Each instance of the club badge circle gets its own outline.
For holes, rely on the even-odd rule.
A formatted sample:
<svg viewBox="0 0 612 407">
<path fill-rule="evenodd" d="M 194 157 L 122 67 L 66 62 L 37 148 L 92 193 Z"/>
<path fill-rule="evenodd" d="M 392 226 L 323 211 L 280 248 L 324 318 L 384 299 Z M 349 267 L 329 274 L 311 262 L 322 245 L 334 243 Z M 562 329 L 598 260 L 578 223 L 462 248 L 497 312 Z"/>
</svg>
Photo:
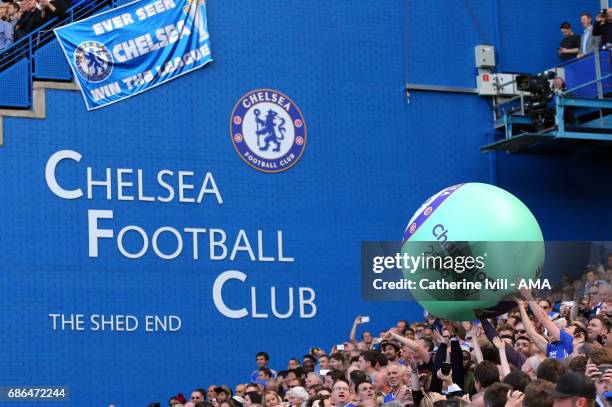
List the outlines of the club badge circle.
<svg viewBox="0 0 612 407">
<path fill-rule="evenodd" d="M 307 126 L 301 111 L 290 97 L 273 89 L 255 89 L 240 97 L 235 105 L 230 118 L 230 133 L 231 141 L 237 153 L 245 163 L 256 170 L 268 173 L 277 173 L 285 171 L 291 168 L 301 159 L 307 144 Z"/>
</svg>

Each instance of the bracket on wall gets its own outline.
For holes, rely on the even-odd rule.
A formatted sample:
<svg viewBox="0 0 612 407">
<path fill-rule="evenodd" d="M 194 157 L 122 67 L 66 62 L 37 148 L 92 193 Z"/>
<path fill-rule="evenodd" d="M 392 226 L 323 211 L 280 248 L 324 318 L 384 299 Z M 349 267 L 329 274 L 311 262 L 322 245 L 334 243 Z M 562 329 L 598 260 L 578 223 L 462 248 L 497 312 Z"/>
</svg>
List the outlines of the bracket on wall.
<svg viewBox="0 0 612 407">
<path fill-rule="evenodd" d="M 405 87 L 406 98 L 408 103 L 410 103 L 411 91 L 439 92 L 448 93 L 476 94 L 478 94 L 478 90 L 475 88 L 464 87 L 446 86 L 436 85 L 414 84 L 408 83 Z"/>
</svg>

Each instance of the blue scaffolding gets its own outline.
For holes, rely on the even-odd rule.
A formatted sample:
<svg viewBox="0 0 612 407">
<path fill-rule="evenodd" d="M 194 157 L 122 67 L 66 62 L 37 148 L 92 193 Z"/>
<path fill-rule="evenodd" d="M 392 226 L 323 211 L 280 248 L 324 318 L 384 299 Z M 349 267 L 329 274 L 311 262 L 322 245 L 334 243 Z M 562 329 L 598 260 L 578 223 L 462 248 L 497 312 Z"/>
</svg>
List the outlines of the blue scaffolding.
<svg viewBox="0 0 612 407">
<path fill-rule="evenodd" d="M 534 108 L 529 104 L 534 100 L 529 94 L 524 93 L 498 104 L 494 104 L 495 118 L 494 125 L 497 131 L 493 141 L 481 148 L 481 152 L 502 151 L 524 154 L 574 153 L 612 147 L 612 77 L 611 62 L 612 54 L 610 50 L 602 50 L 568 62 L 552 69 L 558 77 L 565 78 L 565 91 L 552 92 L 550 100 L 539 112 L 540 117 L 534 118 Z"/>
</svg>

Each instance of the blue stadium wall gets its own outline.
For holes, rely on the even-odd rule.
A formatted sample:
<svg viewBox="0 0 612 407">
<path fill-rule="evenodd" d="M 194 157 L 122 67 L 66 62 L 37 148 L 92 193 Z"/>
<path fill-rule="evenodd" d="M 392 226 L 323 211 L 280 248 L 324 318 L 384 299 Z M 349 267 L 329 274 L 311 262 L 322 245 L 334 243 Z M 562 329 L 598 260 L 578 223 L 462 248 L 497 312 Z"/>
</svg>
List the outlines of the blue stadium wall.
<svg viewBox="0 0 612 407">
<path fill-rule="evenodd" d="M 598 1 L 407 1 L 360 2 L 343 0 L 258 2 L 209 0 L 208 9 L 214 62 L 205 68 L 126 101 L 88 114 L 77 92 L 47 91 L 47 120 L 5 119 L 5 147 L 0 150 L 2 181 L 2 211 L 0 303 L 0 375 L 3 385 L 69 385 L 72 406 L 97 405 L 139 406 L 155 400 L 166 402 L 171 394 L 210 384 L 246 382 L 254 366 L 254 353 L 265 349 L 272 355 L 271 367 L 281 370 L 289 357 L 302 355 L 312 346 L 329 347 L 346 339 L 355 314 L 370 315 L 375 333 L 399 319 L 421 318 L 422 310 L 410 303 L 363 303 L 359 297 L 360 241 L 399 239 L 410 216 L 425 198 L 451 184 L 469 181 L 497 183 L 522 199 L 536 215 L 547 239 L 609 239 L 612 228 L 610 176 L 612 165 L 605 159 L 484 155 L 478 151 L 492 134 L 491 111 L 487 100 L 471 95 L 414 92 L 408 105 L 404 93 L 405 82 L 474 87 L 473 46 L 482 43 L 496 44 L 500 70 L 534 72 L 555 64 L 560 21 L 568 20 L 577 26 L 579 11 L 597 11 Z M 288 95 L 302 108 L 310 139 L 300 163 L 282 174 L 266 174 L 249 168 L 233 150 L 228 130 L 231 111 L 241 95 L 256 88 L 272 88 Z M 149 251 L 143 258 L 131 260 L 120 254 L 114 239 L 101 239 L 98 258 L 88 255 L 88 210 L 112 210 L 114 218 L 100 224 L 117 232 L 126 225 L 139 225 L 151 235 L 160 226 L 218 228 L 225 230 L 232 241 L 243 228 L 256 249 L 257 231 L 262 229 L 267 253 L 276 253 L 276 232 L 282 229 L 284 254 L 295 258 L 295 262 L 253 262 L 242 252 L 234 262 L 192 258 L 187 237 L 181 257 L 164 261 Z M 100 178 L 106 168 L 142 169 L 148 194 L 161 192 L 154 179 L 161 169 L 193 171 L 198 186 L 206 172 L 212 172 L 224 202 L 220 205 L 209 195 L 202 204 L 118 201 L 115 189 L 111 201 L 99 187 L 91 199 L 64 200 L 52 193 L 45 180 L 45 164 L 59 150 L 73 150 L 83 155 L 80 163 L 65 161 L 58 166 L 57 178 L 65 188 L 86 188 L 86 167 Z M 53 330 L 50 314 L 130 314 L 142 319 L 137 332 Z M 240 319 L 225 318 L 212 303 L 212 287 L 216 278 L 229 269 L 247 274 L 246 282 L 231 281 L 224 287 L 223 298 L 230 308 L 246 307 L 250 315 Z M 183 323 L 178 332 L 146 332 L 142 326 L 144 315 L 178 315 Z M 288 319 L 273 318 L 270 309 L 270 286 L 278 287 L 278 311 L 288 310 L 288 287 L 294 287 L 294 314 Z M 299 318 L 298 286 L 315 290 L 316 316 Z M 250 286 L 256 287 L 258 312 L 270 314 L 268 318 L 252 318 Z M 139 241 L 126 238 L 126 246 L 134 251 Z M 172 250 L 171 239 L 160 243 L 167 253 Z"/>
</svg>

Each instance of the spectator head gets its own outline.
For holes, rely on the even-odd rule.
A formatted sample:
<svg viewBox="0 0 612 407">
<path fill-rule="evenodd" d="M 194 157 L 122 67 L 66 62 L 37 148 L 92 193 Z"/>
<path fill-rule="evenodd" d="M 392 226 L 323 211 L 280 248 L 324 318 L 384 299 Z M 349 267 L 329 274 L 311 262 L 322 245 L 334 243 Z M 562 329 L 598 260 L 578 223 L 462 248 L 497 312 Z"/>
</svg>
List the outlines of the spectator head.
<svg viewBox="0 0 612 407">
<path fill-rule="evenodd" d="M 402 366 L 397 363 L 392 363 L 387 366 L 387 383 L 391 388 L 395 389 L 402 384 Z"/>
<path fill-rule="evenodd" d="M 240 384 L 236 385 L 234 392 L 235 395 L 243 398 L 246 392 L 246 385 L 244 384 Z"/>
<path fill-rule="evenodd" d="M 422 338 L 418 340 L 418 343 L 423 347 L 429 352 L 433 351 L 434 347 L 434 342 L 429 338 Z"/>
<path fill-rule="evenodd" d="M 339 352 L 335 352 L 330 356 L 330 360 L 329 364 L 332 369 L 343 371 L 344 369 L 345 358 L 343 354 Z"/>
<path fill-rule="evenodd" d="M 596 394 L 595 386 L 591 380 L 582 374 L 574 372 L 570 372 L 561 376 L 554 389 L 544 391 L 554 399 L 553 407 L 593 407 Z"/>
<path fill-rule="evenodd" d="M 206 394 L 206 400 L 210 401 L 211 400 L 215 399 L 216 395 L 215 390 L 214 390 L 217 386 L 213 384 L 208 387 Z"/>
<path fill-rule="evenodd" d="M 251 391 L 246 393 L 244 398 L 245 402 L 245 407 L 249 407 L 253 405 L 254 404 L 261 405 L 262 401 L 262 397 L 260 393 L 258 392 Z"/>
<path fill-rule="evenodd" d="M 205 393 L 203 389 L 195 389 L 191 394 L 190 400 L 194 403 L 205 400 Z"/>
<path fill-rule="evenodd" d="M 378 362 L 375 351 L 367 351 L 362 353 L 359 357 L 359 369 L 367 373 L 372 372 L 375 368 Z"/>
<path fill-rule="evenodd" d="M 548 313 L 550 313 L 553 309 L 553 305 L 550 300 L 549 300 L 545 298 L 538 301 L 538 305 L 545 311 Z M 570 29 L 570 34 L 574 34 L 571 31 L 571 27 L 568 27 L 569 31 Z"/>
<path fill-rule="evenodd" d="M 375 398 L 376 396 L 376 392 L 374 386 L 368 381 L 363 381 L 365 382 L 358 383 L 356 386 L 356 395 L 359 401 L 362 401 L 369 398 Z"/>
<path fill-rule="evenodd" d="M 527 373 L 517 370 L 510 373 L 503 378 L 503 383 L 507 384 L 511 386 L 513 390 L 518 390 L 524 393 L 527 385 L 531 382 L 531 378 Z"/>
<path fill-rule="evenodd" d="M 506 403 L 508 391 L 512 390 L 512 387 L 510 385 L 502 383 L 495 383 L 489 386 L 488 386 L 484 393 L 484 407 L 504 407 Z"/>
<path fill-rule="evenodd" d="M 421 334 L 421 338 L 422 337 L 432 338 L 433 336 L 434 328 L 430 325 L 425 325 L 427 326 L 423 327 Z"/>
<path fill-rule="evenodd" d="M 506 323 L 498 324 L 497 331 L 499 335 L 499 336 L 506 335 L 514 336 L 514 331 L 513 327 Z"/>
<path fill-rule="evenodd" d="M 299 367 L 300 367 L 300 363 L 299 359 L 295 358 L 291 358 L 288 363 L 288 370 L 293 370 Z"/>
<path fill-rule="evenodd" d="M 530 383 L 529 383 L 524 392 L 523 407 L 552 407 L 554 402 L 553 398 L 544 391 L 554 389 L 555 385 L 548 381 L 538 379 Z"/>
<path fill-rule="evenodd" d="M 372 332 L 366 331 L 362 333 L 362 342 L 369 346 L 370 345 L 371 345 L 373 341 L 373 337 L 371 333 Z"/>
<path fill-rule="evenodd" d="M 306 386 L 308 387 L 312 386 L 321 385 L 323 384 L 323 378 L 319 373 L 313 372 L 311 372 L 307 374 L 305 381 Z"/>
<path fill-rule="evenodd" d="M 537 378 L 555 383 L 560 379 L 558 378 L 567 372 L 567 368 L 563 365 L 562 361 L 555 359 L 547 358 L 540 364 L 537 370 Z"/>
<path fill-rule="evenodd" d="M 587 359 L 585 355 L 578 355 L 576 356 L 571 358 L 568 363 L 568 370 L 584 374 L 586 370 Z"/>
<path fill-rule="evenodd" d="M 388 364 L 388 359 L 386 355 L 384 353 L 380 352 L 376 352 L 377 361 L 378 365 L 378 368 L 387 366 Z"/>
<path fill-rule="evenodd" d="M 571 26 L 569 22 L 563 22 L 560 26 L 561 32 L 564 37 L 568 37 L 573 34 L 571 28 Z M 544 311 L 549 312 L 550 312 L 550 309 Z"/>
<path fill-rule="evenodd" d="M 588 13 L 581 13 L 580 17 L 580 21 L 583 27 L 584 28 L 585 28 L 589 27 L 592 23 L 592 15 Z"/>
<path fill-rule="evenodd" d="M 332 369 L 325 376 L 325 385 L 329 387 L 331 389 L 334 383 L 338 380 L 346 380 L 344 372 L 340 370 Z"/>
<path fill-rule="evenodd" d="M 596 348 L 591 350 L 589 354 L 588 361 L 587 363 L 591 363 L 597 365 L 608 364 L 612 364 L 612 351 L 608 348 Z"/>
<path fill-rule="evenodd" d="M 452 324 L 454 332 L 457 337 L 462 340 L 465 340 L 466 336 L 466 331 L 462 324 L 458 322 L 453 322 Z"/>
<path fill-rule="evenodd" d="M 515 337 L 522 336 L 526 335 L 526 330 L 524 324 L 520 319 L 519 321 L 517 321 L 513 328 L 514 328 L 514 331 Z"/>
<path fill-rule="evenodd" d="M 589 341 L 599 341 L 606 336 L 609 330 L 608 322 L 601 316 L 598 315 L 592 318 L 589 322 L 587 326 L 587 333 Z"/>
<path fill-rule="evenodd" d="M 374 378 L 374 385 L 376 392 L 382 393 L 386 393 L 388 390 L 386 379 L 387 375 L 387 368 L 383 366 L 376 374 Z"/>
<path fill-rule="evenodd" d="M 270 379 L 272 375 L 271 371 L 269 368 L 265 367 L 260 367 L 258 373 L 258 380 L 262 381 L 266 381 Z"/>
<path fill-rule="evenodd" d="M 410 328 L 407 328 L 404 333 L 404 336 L 407 338 L 414 340 L 415 338 L 415 333 L 414 329 Z"/>
<path fill-rule="evenodd" d="M 395 341 L 388 341 L 386 340 L 381 342 L 381 348 L 383 352 L 387 357 L 387 358 L 390 362 L 394 362 L 398 359 L 399 355 L 399 352 L 401 348 L 399 344 Z"/>
<path fill-rule="evenodd" d="M 329 356 L 325 355 L 321 355 L 319 358 L 319 368 L 322 369 L 329 369 L 330 367 L 329 362 L 330 364 L 330 361 Z"/>
<path fill-rule="evenodd" d="M 302 386 L 301 380 L 296 378 L 292 379 L 288 379 L 287 384 L 287 388 L 289 389 Z"/>
<path fill-rule="evenodd" d="M 476 389 L 479 393 L 484 390 L 493 384 L 499 381 L 499 372 L 497 366 L 492 362 L 484 360 L 475 366 L 474 373 Z"/>
<path fill-rule="evenodd" d="M 20 6 L 15 2 L 10 2 L 12 3 L 8 3 L 8 14 L 9 16 L 13 16 L 16 15 L 19 10 Z"/>
<path fill-rule="evenodd" d="M 599 303 L 603 303 L 607 302 L 610 296 L 610 288 L 609 284 L 603 281 L 599 281 L 598 283 L 597 281 L 597 294 L 595 298 L 595 302 L 599 304 Z"/>
<path fill-rule="evenodd" d="M 525 336 L 518 336 L 515 342 L 514 347 L 516 351 L 521 353 L 526 356 L 530 356 L 530 348 L 531 342 L 529 338 Z"/>
<path fill-rule="evenodd" d="M 472 329 L 472 327 L 473 325 L 471 321 L 462 321 L 461 324 L 467 333 L 468 332 Z"/>
<path fill-rule="evenodd" d="M 499 353 L 496 347 L 491 344 L 490 342 L 486 342 L 485 344 L 481 344 L 481 350 L 483 357 L 484 360 L 489 361 L 497 365 L 501 364 L 500 360 Z"/>
<path fill-rule="evenodd" d="M 397 332 L 398 334 L 403 336 L 408 326 L 408 324 L 406 320 L 399 320 L 396 325 Z"/>
<path fill-rule="evenodd" d="M 264 400 L 264 405 L 267 407 L 275 407 L 281 404 L 283 400 L 282 399 L 276 392 L 269 391 L 265 393 Z"/>
<path fill-rule="evenodd" d="M 353 392 L 356 392 L 356 385 L 365 381 L 370 381 L 370 378 L 363 371 L 357 369 L 353 370 L 352 370 L 348 376 L 352 389 Z"/>
<path fill-rule="evenodd" d="M 333 385 L 332 389 L 331 398 L 333 404 L 337 406 L 344 406 L 350 402 L 350 388 L 348 383 L 344 380 L 337 380 Z"/>
<path fill-rule="evenodd" d="M 314 372 L 315 368 L 315 359 L 313 356 L 309 355 L 305 355 L 303 358 L 302 369 L 305 375 L 309 373 Z"/>
<path fill-rule="evenodd" d="M 526 360 L 521 368 L 521 370 L 529 375 L 532 379 L 532 380 L 536 378 L 538 368 L 541 363 L 540 358 L 539 360 L 538 356 L 534 355 L 526 359 Z"/>
<path fill-rule="evenodd" d="M 267 367 L 269 360 L 269 355 L 265 352 L 261 351 L 263 352 L 258 352 L 256 356 L 256 363 L 258 367 L 259 368 L 263 367 Z"/>
<path fill-rule="evenodd" d="M 231 398 L 232 394 L 231 395 L 231 391 L 228 386 L 224 385 L 215 388 L 216 398 L 217 402 L 222 402 Z"/>
<path fill-rule="evenodd" d="M 182 393 L 178 393 L 177 395 L 170 398 L 169 402 L 169 406 L 171 407 L 177 405 L 183 405 L 185 404 L 187 400 L 186 399 Z"/>
<path fill-rule="evenodd" d="M 250 383 L 246 386 L 245 390 L 245 394 L 251 392 L 261 392 L 261 390 L 258 384 L 256 383 Z"/>
<path fill-rule="evenodd" d="M 293 406 L 297 406 L 306 405 L 306 403 L 310 397 L 307 391 L 302 387 L 296 387 L 291 389 L 286 393 L 285 397 L 286 401 L 290 403 Z"/>
</svg>

